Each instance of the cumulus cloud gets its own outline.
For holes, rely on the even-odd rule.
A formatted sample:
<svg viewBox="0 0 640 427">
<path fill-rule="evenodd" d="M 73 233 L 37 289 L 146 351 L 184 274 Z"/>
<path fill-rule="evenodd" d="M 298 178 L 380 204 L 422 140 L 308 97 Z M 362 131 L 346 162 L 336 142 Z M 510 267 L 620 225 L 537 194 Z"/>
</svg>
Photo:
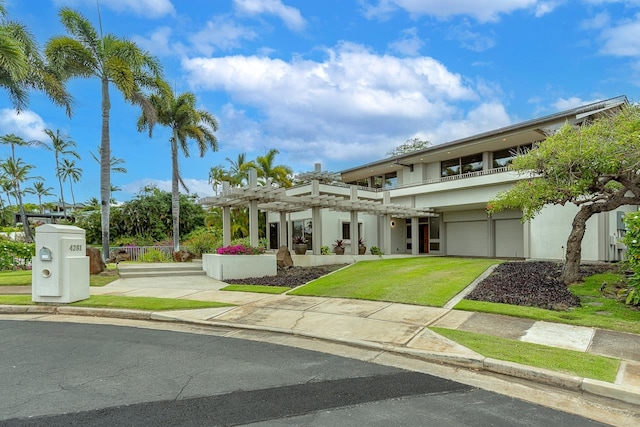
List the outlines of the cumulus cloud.
<svg viewBox="0 0 640 427">
<path fill-rule="evenodd" d="M 318 160 L 364 161 L 378 158 L 391 147 L 416 134 L 428 134 L 435 144 L 504 125 L 509 121 L 502 105 L 480 99 L 492 99 L 491 84 L 482 81 L 475 87 L 464 77 L 447 69 L 441 62 L 429 57 L 401 57 L 377 54 L 360 45 L 344 43 L 326 50 L 325 58 L 316 61 L 297 58 L 290 61 L 274 58 L 251 56 L 236 56 L 184 59 L 182 64 L 190 82 L 196 90 L 224 92 L 232 101 L 222 109 L 220 136 L 221 145 L 241 146 L 244 152 L 276 147 L 282 151 L 282 163 L 293 157 L 295 165 L 307 162 L 310 169 Z M 453 106 L 461 102 L 470 106 L 465 112 Z M 260 116 L 260 124 L 246 118 Z"/>
<path fill-rule="evenodd" d="M 640 57 L 640 16 L 636 16 L 634 20 L 603 30 L 601 36 L 604 41 L 600 53 L 609 55 L 628 57 Z"/>
<path fill-rule="evenodd" d="M 171 15 L 175 14 L 175 10 L 170 0 L 100 0 L 100 6 L 108 8 L 120 13 L 132 13 L 140 16 L 152 18 L 158 18 L 167 15 Z M 95 0 L 53 0 L 57 6 L 69 6 L 74 7 L 84 5 L 91 7 L 95 7 Z"/>
<path fill-rule="evenodd" d="M 146 38 L 138 35 L 131 38 L 139 47 L 152 53 L 157 56 L 168 56 L 176 54 L 184 54 L 186 50 L 185 46 L 179 43 L 171 43 L 172 31 L 171 27 L 159 27 Z"/>
<path fill-rule="evenodd" d="M 372 3 L 362 1 L 365 15 L 369 18 L 387 17 L 394 9 L 399 8 L 415 16 L 429 15 L 442 19 L 457 15 L 465 15 L 473 17 L 480 22 L 494 22 L 499 20 L 500 16 L 517 10 L 535 7 L 535 15 L 541 15 L 551 10 L 555 2 L 541 2 L 537 0 L 488 0 L 484 1 L 472 0 L 432 0 L 428 1 L 420 0 L 378 0 Z"/>
<path fill-rule="evenodd" d="M 26 140 L 39 140 L 44 141 L 48 138 L 44 132 L 46 125 L 43 119 L 37 114 L 29 110 L 23 111 L 18 114 L 14 109 L 0 109 L 0 126 L 5 134 L 14 134 L 21 137 Z"/>
<path fill-rule="evenodd" d="M 417 56 L 424 43 L 418 36 L 416 27 L 412 27 L 402 31 L 400 38 L 393 42 L 389 43 L 389 48 L 393 51 L 404 55 L 411 56 Z"/>
<path fill-rule="evenodd" d="M 266 14 L 274 15 L 281 19 L 288 28 L 294 31 L 302 31 L 306 25 L 306 21 L 302 16 L 299 10 L 290 6 L 284 5 L 281 0 L 234 0 L 234 4 L 238 12 L 253 16 L 257 15 Z"/>
</svg>

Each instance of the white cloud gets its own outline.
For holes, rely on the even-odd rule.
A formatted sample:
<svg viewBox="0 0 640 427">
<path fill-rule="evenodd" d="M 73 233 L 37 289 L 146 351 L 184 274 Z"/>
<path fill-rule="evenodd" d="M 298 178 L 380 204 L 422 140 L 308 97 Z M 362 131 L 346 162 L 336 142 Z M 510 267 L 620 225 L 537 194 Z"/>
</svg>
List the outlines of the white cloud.
<svg viewBox="0 0 640 427">
<path fill-rule="evenodd" d="M 251 40 L 257 37 L 257 33 L 251 29 L 237 24 L 231 20 L 230 16 L 223 15 L 214 17 L 206 23 L 205 27 L 188 38 L 193 44 L 197 52 L 208 56 L 217 50 L 228 50 L 242 46 L 240 40 Z"/>
<path fill-rule="evenodd" d="M 470 31 L 471 26 L 467 19 L 465 19 L 460 26 L 453 27 L 450 32 L 450 37 L 461 42 L 461 45 L 465 48 L 477 52 L 482 52 L 494 47 L 495 43 L 493 36 L 493 32 L 490 30 L 484 30 L 482 33 Z"/>
<path fill-rule="evenodd" d="M 568 98 L 559 98 L 550 105 L 558 111 L 563 111 L 589 104 L 596 102 L 603 98 L 599 98 L 588 100 L 573 96 Z"/>
<path fill-rule="evenodd" d="M 407 56 L 417 56 L 424 43 L 418 36 L 416 27 L 412 27 L 401 31 L 401 37 L 397 40 L 388 44 L 391 50 Z"/>
<path fill-rule="evenodd" d="M 300 31 L 304 29 L 306 22 L 298 9 L 283 4 L 281 0 L 234 0 L 234 4 L 238 12 L 250 15 L 270 14 L 279 17 L 289 29 L 296 31 Z"/>
<path fill-rule="evenodd" d="M 14 134 L 21 137 L 26 140 L 35 140 L 46 141 L 48 138 L 43 130 L 47 127 L 43 119 L 37 114 L 28 110 L 23 111 L 18 114 L 14 109 L 4 109 L 0 109 L 0 126 L 5 134 Z"/>
<path fill-rule="evenodd" d="M 582 21 L 581 27 L 585 29 L 601 29 L 609 26 L 611 19 L 610 15 L 606 12 L 602 12 L 595 15 L 591 18 L 587 20 Z"/>
<path fill-rule="evenodd" d="M 539 2 L 539 0 L 487 0 L 483 1 L 473 0 L 431 0 L 427 1 L 421 0 L 379 0 L 373 4 L 369 3 L 364 5 L 365 14 L 368 18 L 375 17 L 385 17 L 396 7 L 404 10 L 413 16 L 429 15 L 444 19 L 457 15 L 465 15 L 470 16 L 481 22 L 494 22 L 499 20 L 500 15 L 507 14 L 517 10 L 536 7 L 536 14 L 542 14 L 553 5 L 549 2 Z"/>
<path fill-rule="evenodd" d="M 621 24 L 617 26 L 603 30 L 601 35 L 604 40 L 604 42 L 600 52 L 604 54 L 616 56 L 623 56 L 640 57 L 640 17 L 636 15 L 635 20 Z"/>
<path fill-rule="evenodd" d="M 288 62 L 281 59 L 253 56 L 235 56 L 185 59 L 182 63 L 189 80 L 196 90 L 222 91 L 233 101 L 222 109 L 219 135 L 220 147 L 234 146 L 246 152 L 275 148 L 280 149 L 283 163 L 306 164 L 310 170 L 315 162 L 323 160 L 362 162 L 379 158 L 393 146 L 414 135 L 428 134 L 435 143 L 505 125 L 509 119 L 500 104 L 479 101 L 483 99 L 494 99 L 491 82 L 478 82 L 474 88 L 468 79 L 450 71 L 441 63 L 430 57 L 404 58 L 374 53 L 359 45 L 345 43 L 326 51 L 326 57 L 320 61 L 294 59 Z M 469 106 L 466 112 L 455 106 L 461 102 Z M 260 124 L 246 118 L 260 116 Z"/>
<path fill-rule="evenodd" d="M 139 47 L 152 53 L 157 56 L 168 56 L 177 54 L 180 55 L 184 54 L 186 50 L 185 46 L 179 43 L 171 43 L 172 29 L 169 27 L 160 27 L 151 33 L 150 33 L 148 38 L 140 36 L 133 36 L 132 39 Z"/>
<path fill-rule="evenodd" d="M 100 0 L 100 6 L 108 8 L 120 13 L 126 13 L 130 12 L 142 17 L 157 18 L 167 15 L 175 15 L 175 10 L 170 0 Z M 85 5 L 94 8 L 96 4 L 95 0 L 53 0 L 57 6 L 69 6 L 74 7 L 80 5 Z"/>
</svg>

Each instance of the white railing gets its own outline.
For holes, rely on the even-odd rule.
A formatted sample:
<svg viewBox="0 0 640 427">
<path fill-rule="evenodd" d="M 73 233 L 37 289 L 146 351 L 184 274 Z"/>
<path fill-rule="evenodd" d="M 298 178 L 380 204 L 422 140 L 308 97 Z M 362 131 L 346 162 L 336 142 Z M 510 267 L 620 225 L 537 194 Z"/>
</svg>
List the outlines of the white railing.
<svg viewBox="0 0 640 427">
<path fill-rule="evenodd" d="M 160 251 L 164 253 L 171 259 L 173 259 L 173 246 L 115 246 L 111 247 L 110 245 L 110 254 L 116 251 L 125 250 L 129 255 L 131 261 L 137 261 L 139 260 L 152 249 Z"/>
</svg>

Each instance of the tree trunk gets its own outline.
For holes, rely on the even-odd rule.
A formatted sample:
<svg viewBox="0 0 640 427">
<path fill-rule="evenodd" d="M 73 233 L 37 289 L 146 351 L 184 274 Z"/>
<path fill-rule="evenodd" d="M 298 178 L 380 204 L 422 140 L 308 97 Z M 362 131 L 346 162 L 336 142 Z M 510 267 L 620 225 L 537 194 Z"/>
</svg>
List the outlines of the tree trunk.
<svg viewBox="0 0 640 427">
<path fill-rule="evenodd" d="M 109 258 L 110 235 L 109 231 L 110 223 L 110 200 L 111 196 L 110 169 L 110 143 L 109 126 L 110 102 L 108 86 L 109 82 L 107 76 L 102 76 L 102 117 L 101 140 L 100 183 L 101 211 L 102 252 L 102 255 L 105 260 Z"/>
<path fill-rule="evenodd" d="M 63 212 L 64 217 L 66 218 L 66 207 L 63 192 L 63 188 L 61 174 L 59 163 L 58 153 L 56 150 L 55 154 L 56 170 L 56 174 L 59 180 L 60 194 L 62 204 Z"/>
<path fill-rule="evenodd" d="M 33 239 L 31 235 L 30 229 L 26 215 L 22 199 L 20 187 L 18 182 L 16 180 L 15 185 L 17 196 L 21 218 L 23 225 L 23 229 L 25 236 L 25 241 L 29 243 L 33 242 Z"/>
<path fill-rule="evenodd" d="M 171 144 L 172 166 L 172 208 L 173 230 L 173 238 L 174 252 L 180 251 L 179 230 L 179 177 L 178 158 L 177 135 L 174 130 Z"/>
</svg>

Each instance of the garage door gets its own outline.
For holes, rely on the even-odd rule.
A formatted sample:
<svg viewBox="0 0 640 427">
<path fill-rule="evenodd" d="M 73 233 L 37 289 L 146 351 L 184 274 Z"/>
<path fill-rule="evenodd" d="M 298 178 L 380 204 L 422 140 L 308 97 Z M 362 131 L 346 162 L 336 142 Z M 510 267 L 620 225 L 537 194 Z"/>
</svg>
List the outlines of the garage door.
<svg viewBox="0 0 640 427">
<path fill-rule="evenodd" d="M 489 256 L 487 232 L 487 221 L 469 221 L 467 222 L 451 222 L 446 224 L 446 240 L 447 244 L 446 249 L 448 255 L 471 256 Z"/>
<path fill-rule="evenodd" d="M 524 256 L 524 245 L 523 226 L 519 219 L 507 219 L 503 220 L 495 220 L 495 239 L 496 257 L 518 257 L 520 258 Z"/>
</svg>

